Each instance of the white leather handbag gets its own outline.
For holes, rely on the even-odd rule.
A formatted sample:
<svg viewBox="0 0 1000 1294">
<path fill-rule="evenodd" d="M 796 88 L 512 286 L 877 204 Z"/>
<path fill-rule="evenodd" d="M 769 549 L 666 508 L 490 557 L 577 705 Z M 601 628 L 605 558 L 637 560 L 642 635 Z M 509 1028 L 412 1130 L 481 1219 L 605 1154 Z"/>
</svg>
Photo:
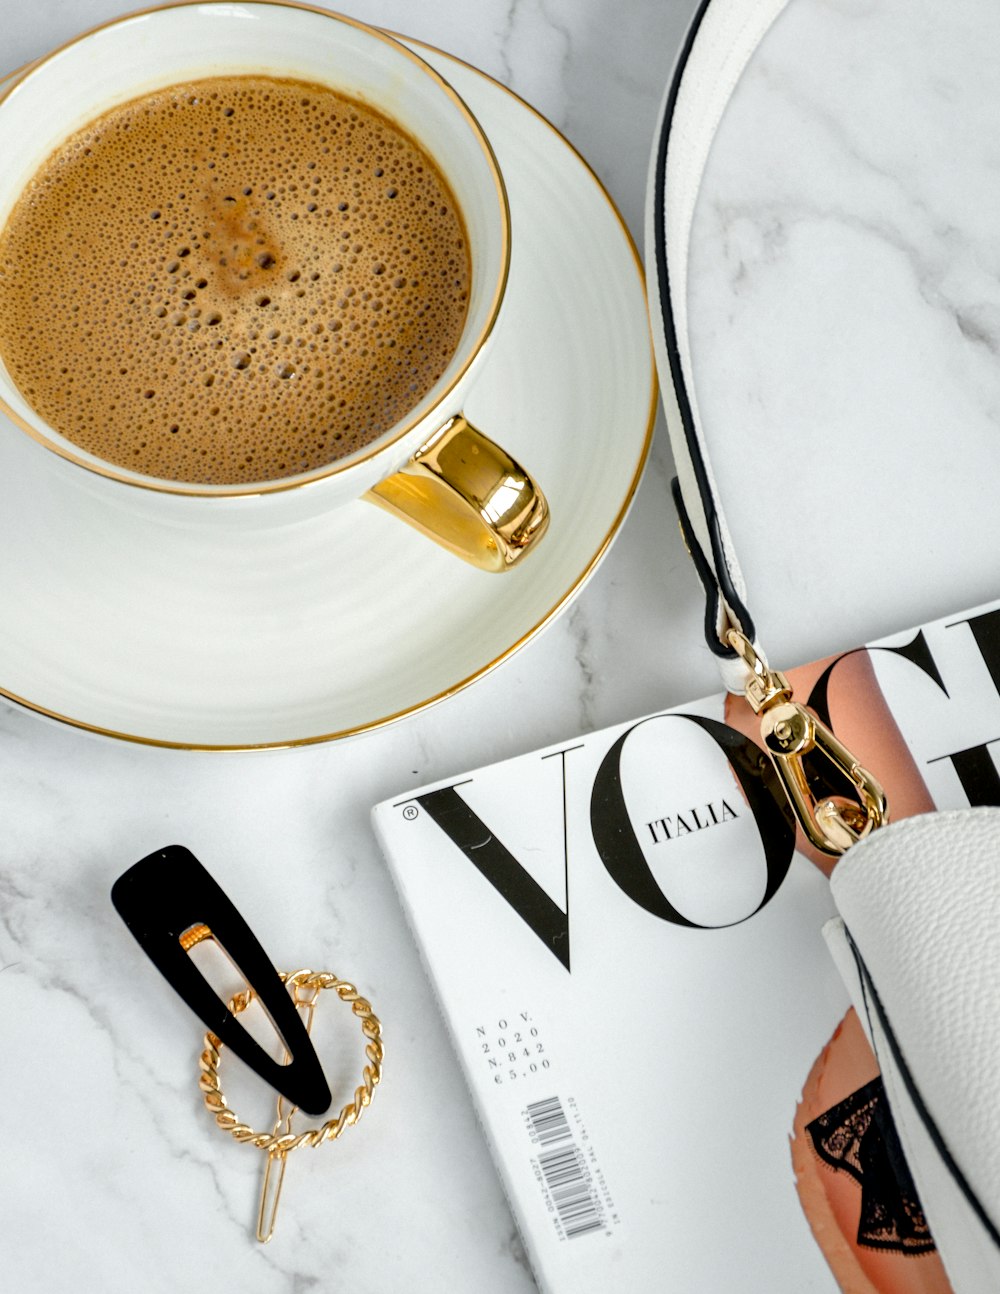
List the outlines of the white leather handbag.
<svg viewBox="0 0 1000 1294">
<path fill-rule="evenodd" d="M 1000 1290 L 1000 958 L 1000 809 L 990 807 L 919 815 L 885 827 L 850 849 L 835 867 L 830 884 L 841 917 L 827 924 L 825 935 L 877 1057 L 896 1128 L 923 1207 L 954 1290 L 985 1292 Z"/>
<path fill-rule="evenodd" d="M 789 0 L 702 0 L 666 94 L 650 169 L 647 204 L 646 255 L 650 307 L 663 399 L 676 465 L 675 495 L 682 529 L 707 595 L 706 638 L 731 692 L 745 692 L 762 721 L 762 736 L 804 830 L 818 850 L 843 856 L 834 869 L 831 888 L 841 917 L 824 932 L 875 1051 L 900 1141 L 949 1279 L 958 1294 L 1000 1292 L 1000 808 L 927 814 L 888 825 L 885 801 L 875 775 L 862 768 L 819 720 L 792 699 L 785 677 L 770 668 L 761 650 L 713 465 L 723 455 L 751 455 L 753 447 L 734 440 L 740 429 L 707 429 L 700 414 L 688 329 L 688 257 L 699 190 L 716 131 L 745 66 Z M 803 769 L 814 758 L 823 758 L 840 777 L 844 794 L 817 801 Z M 768 573 L 750 571 L 760 586 Z"/>
</svg>

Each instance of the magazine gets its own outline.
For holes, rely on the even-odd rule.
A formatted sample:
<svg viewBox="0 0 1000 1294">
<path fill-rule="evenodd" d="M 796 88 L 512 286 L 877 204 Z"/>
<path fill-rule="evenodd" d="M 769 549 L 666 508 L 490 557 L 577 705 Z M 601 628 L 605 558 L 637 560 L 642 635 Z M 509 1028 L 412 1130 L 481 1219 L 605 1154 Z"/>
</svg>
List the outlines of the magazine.
<svg viewBox="0 0 1000 1294">
<path fill-rule="evenodd" d="M 949 1287 L 904 1167 L 899 1172 L 875 1063 L 820 934 L 833 910 L 824 861 L 798 836 L 769 762 L 752 736 L 757 723 L 743 699 L 720 695 L 576 738 L 399 796 L 375 807 L 373 821 L 428 970 L 541 1289 L 559 1294 L 635 1290 L 804 1294 L 808 1291 L 946 1291 Z M 893 818 L 931 809 L 1000 802 L 1000 601 L 788 673 L 798 700 L 807 701 L 883 783 Z"/>
</svg>

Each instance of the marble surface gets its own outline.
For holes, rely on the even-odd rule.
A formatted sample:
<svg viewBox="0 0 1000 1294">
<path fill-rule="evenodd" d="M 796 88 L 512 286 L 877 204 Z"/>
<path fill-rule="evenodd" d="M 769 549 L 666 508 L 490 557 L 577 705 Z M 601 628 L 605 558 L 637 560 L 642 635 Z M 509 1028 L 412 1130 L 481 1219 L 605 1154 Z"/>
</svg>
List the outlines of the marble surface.
<svg viewBox="0 0 1000 1294">
<path fill-rule="evenodd" d="M 413 944 L 368 825 L 371 804 L 433 779 L 718 690 L 715 664 L 701 640 L 701 593 L 678 536 L 670 495 L 671 455 L 661 426 L 633 511 L 600 569 L 564 617 L 488 677 L 456 697 L 384 731 L 328 746 L 244 755 L 187 754 L 104 741 L 0 705 L 0 1019 L 3 1023 L 0 1241 L 5 1289 L 27 1292 L 169 1290 L 200 1281 L 239 1290 L 529 1291 L 535 1286 Z M 110 883 L 134 860 L 172 841 L 191 847 L 233 897 L 279 966 L 320 965 L 356 981 L 383 1019 L 387 1052 L 385 1082 L 370 1113 L 337 1145 L 290 1161 L 279 1231 L 267 1248 L 252 1239 L 261 1157 L 217 1133 L 202 1108 L 196 1080 L 201 1029 L 140 955 L 109 904 Z M 651 136 L 672 56 L 694 5 L 690 0 L 427 0 L 353 0 L 350 13 L 434 43 L 486 70 L 544 112 L 588 158 L 639 237 Z M 781 381 L 757 385 L 748 348 L 730 363 L 733 321 L 752 313 L 754 285 L 774 265 L 795 277 L 781 253 L 794 241 L 797 196 L 779 168 L 757 169 L 748 160 L 750 128 L 737 125 L 710 173 L 692 288 L 696 362 L 704 363 L 712 417 L 751 410 L 755 429 L 783 410 Z M 942 315 L 952 390 L 973 365 L 968 398 L 983 423 L 996 421 L 996 276 L 983 248 L 1000 258 L 989 207 L 956 199 L 948 209 L 912 222 L 900 254 L 915 268 L 917 293 Z M 849 138 L 850 125 L 807 103 L 810 78 L 795 62 L 802 31 L 778 26 L 774 53 L 748 72 L 746 94 L 777 99 L 806 142 L 844 141 L 835 197 L 816 197 L 832 211 L 869 203 L 869 227 L 889 246 L 908 135 L 896 120 L 896 153 L 874 158 Z M 1 62 L 14 67 L 126 7 L 109 0 L 55 0 L 36 7 L 0 0 Z M 901 7 L 858 0 L 800 0 L 811 57 L 829 57 L 834 79 L 871 79 L 856 25 Z M 974 34 L 992 6 L 963 0 L 952 35 L 968 62 L 983 47 Z M 928 346 L 902 295 L 878 336 Z M 771 346 L 800 337 L 800 320 L 767 303 Z M 933 90 L 944 102 L 963 90 L 959 47 Z M 848 239 L 829 251 L 839 267 L 866 263 Z M 851 349 L 849 362 L 863 372 L 873 343 Z M 980 240 L 948 270 L 944 251 Z"/>
<path fill-rule="evenodd" d="M 994 495 L 1000 467 L 1000 241 L 993 216 L 1000 200 L 996 123 L 1000 112 L 1000 9 L 984 0 L 963 0 L 948 6 L 904 0 L 791 0 L 760 46 L 730 102 L 707 164 L 692 233 L 689 285 L 693 366 L 716 474 L 761 641 L 775 660 L 806 660 L 989 600 L 997 593 L 1000 523 Z"/>
</svg>

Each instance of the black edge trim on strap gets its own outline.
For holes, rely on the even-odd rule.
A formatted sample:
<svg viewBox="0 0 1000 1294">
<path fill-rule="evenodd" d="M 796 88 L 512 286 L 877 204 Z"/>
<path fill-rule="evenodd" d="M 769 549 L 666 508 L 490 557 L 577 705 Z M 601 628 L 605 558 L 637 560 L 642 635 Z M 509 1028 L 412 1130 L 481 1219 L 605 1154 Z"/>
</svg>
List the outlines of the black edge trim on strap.
<svg viewBox="0 0 1000 1294">
<path fill-rule="evenodd" d="M 732 649 L 725 646 L 718 638 L 717 629 L 720 607 L 720 590 L 714 574 L 694 533 L 683 498 L 678 478 L 674 477 L 670 484 L 683 538 L 705 592 L 706 601 L 704 634 L 709 647 L 717 656 L 731 658 L 736 654 Z"/>
<path fill-rule="evenodd" d="M 919 1091 L 903 1056 L 870 973 L 846 925 L 845 933 L 857 967 L 871 1027 L 869 1004 L 873 1007 L 908 1094 L 933 1144 L 946 1168 L 958 1186 L 970 1207 L 996 1246 L 1000 1249 L 1000 1232 L 985 1210 L 949 1149 Z"/>
<path fill-rule="evenodd" d="M 714 505 L 706 468 L 697 439 L 677 343 L 676 331 L 671 302 L 666 250 L 664 198 L 668 140 L 680 85 L 698 33 L 711 0 L 702 0 L 686 34 L 678 59 L 665 107 L 658 147 L 655 173 L 654 216 L 655 260 L 666 349 L 684 433 L 708 527 L 715 567 L 712 578 L 717 587 L 715 598 L 715 615 L 710 622 L 706 617 L 706 637 L 714 653 L 732 659 L 736 653 L 719 641 L 716 628 L 719 594 L 739 618 L 742 631 L 752 641 L 755 637 L 753 621 L 733 585 L 725 558 L 718 517 Z M 690 539 L 691 528 L 689 523 L 684 529 Z"/>
</svg>

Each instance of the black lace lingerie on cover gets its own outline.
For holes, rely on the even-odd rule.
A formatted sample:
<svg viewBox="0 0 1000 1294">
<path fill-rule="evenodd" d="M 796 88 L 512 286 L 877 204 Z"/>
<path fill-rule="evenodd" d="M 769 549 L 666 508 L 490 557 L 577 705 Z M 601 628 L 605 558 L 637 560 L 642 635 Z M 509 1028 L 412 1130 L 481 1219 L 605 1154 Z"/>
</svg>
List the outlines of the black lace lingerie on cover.
<svg viewBox="0 0 1000 1294">
<path fill-rule="evenodd" d="M 818 1156 L 835 1170 L 846 1172 L 861 1185 L 861 1207 L 857 1243 L 866 1247 L 915 1255 L 933 1251 L 935 1246 L 896 1132 L 880 1076 L 868 1083 L 809 1123 L 806 1128 Z"/>
</svg>

